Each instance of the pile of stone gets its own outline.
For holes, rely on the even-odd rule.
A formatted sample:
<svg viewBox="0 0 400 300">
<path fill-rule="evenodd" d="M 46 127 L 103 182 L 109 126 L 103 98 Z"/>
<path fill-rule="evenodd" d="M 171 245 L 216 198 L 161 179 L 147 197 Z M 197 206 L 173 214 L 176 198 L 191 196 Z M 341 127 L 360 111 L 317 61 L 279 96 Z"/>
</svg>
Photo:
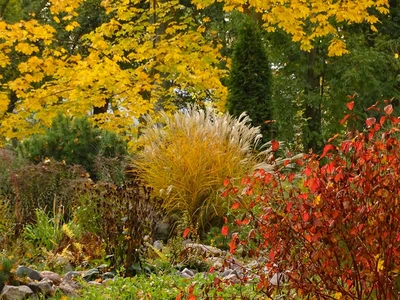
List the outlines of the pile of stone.
<svg viewBox="0 0 400 300">
<path fill-rule="evenodd" d="M 14 285 L 5 285 L 0 292 L 0 300 L 18 300 L 27 299 L 35 297 L 50 297 L 58 293 L 71 297 L 79 297 L 79 290 L 82 286 L 81 282 L 86 282 L 90 285 L 101 285 L 106 283 L 115 277 L 115 273 L 110 272 L 106 272 L 107 265 L 101 265 L 99 267 L 85 271 L 72 271 L 68 272 L 63 276 L 51 271 L 42 271 L 40 272 L 25 266 L 19 266 L 15 273 L 16 280 Z"/>
</svg>

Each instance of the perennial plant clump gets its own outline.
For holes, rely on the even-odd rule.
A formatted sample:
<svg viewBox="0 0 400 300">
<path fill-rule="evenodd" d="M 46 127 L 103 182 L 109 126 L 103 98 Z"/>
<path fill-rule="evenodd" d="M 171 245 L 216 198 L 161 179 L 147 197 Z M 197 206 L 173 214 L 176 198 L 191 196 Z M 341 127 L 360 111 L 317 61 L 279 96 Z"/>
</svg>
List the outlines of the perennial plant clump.
<svg viewBox="0 0 400 300">
<path fill-rule="evenodd" d="M 226 201 L 220 197 L 222 184 L 225 177 L 238 178 L 244 173 L 255 165 L 253 150 L 261 136 L 258 128 L 249 126 L 249 118 L 243 114 L 238 118 L 234 118 L 227 114 L 220 115 L 210 109 L 203 110 L 193 106 L 176 113 L 170 116 L 162 112 L 160 124 L 149 118 L 147 127 L 143 132 L 142 140 L 144 147 L 142 153 L 138 156 L 137 164 L 140 170 L 140 176 L 153 187 L 155 192 L 161 197 L 163 206 L 168 213 L 183 212 L 185 216 L 179 219 L 187 220 L 186 227 L 199 228 L 201 232 L 214 221 L 216 217 L 222 217 L 227 209 Z"/>
<path fill-rule="evenodd" d="M 379 119 L 372 117 L 367 119 L 365 132 L 352 132 L 350 138 L 337 143 L 333 140 L 326 145 L 321 155 L 310 154 L 294 161 L 302 168 L 302 178 L 296 177 L 294 173 L 281 171 L 277 168 L 273 170 L 258 169 L 253 175 L 244 178 L 242 189 L 229 184 L 225 193 L 231 195 L 232 208 L 244 212 L 235 222 L 240 226 L 251 226 L 246 236 L 233 232 L 230 247 L 231 253 L 240 253 L 245 256 L 256 258 L 266 254 L 268 272 L 255 270 L 260 279 L 257 284 L 257 290 L 270 296 L 278 288 L 270 283 L 275 273 L 285 274 L 289 287 L 296 296 L 323 299 L 397 299 L 400 295 L 400 187 L 399 182 L 400 178 L 399 117 L 392 116 L 393 109 L 391 105 L 387 105 L 382 113 L 376 105 L 370 108 L 381 114 Z M 240 202 L 242 195 L 246 195 L 252 200 L 250 205 L 246 210 Z M 351 110 L 353 106 L 351 102 L 347 107 Z M 227 234 L 226 228 L 222 231 Z"/>
</svg>

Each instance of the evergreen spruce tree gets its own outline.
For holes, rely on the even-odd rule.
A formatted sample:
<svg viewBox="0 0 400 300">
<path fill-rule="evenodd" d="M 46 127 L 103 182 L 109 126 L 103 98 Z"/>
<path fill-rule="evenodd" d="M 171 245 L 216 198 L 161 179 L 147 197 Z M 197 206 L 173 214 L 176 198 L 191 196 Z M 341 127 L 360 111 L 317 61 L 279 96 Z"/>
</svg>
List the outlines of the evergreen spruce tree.
<svg viewBox="0 0 400 300">
<path fill-rule="evenodd" d="M 271 83 L 272 75 L 265 47 L 262 40 L 261 32 L 256 23 L 251 18 L 247 17 L 241 23 L 239 28 L 236 42 L 234 46 L 232 61 L 232 66 L 228 83 L 229 93 L 227 103 L 227 108 L 230 114 L 237 116 L 246 111 L 252 121 L 252 126 L 261 126 L 261 132 L 263 135 L 263 141 L 265 142 L 271 139 L 271 127 L 264 122 L 267 120 L 272 120 L 271 89 Z"/>
</svg>

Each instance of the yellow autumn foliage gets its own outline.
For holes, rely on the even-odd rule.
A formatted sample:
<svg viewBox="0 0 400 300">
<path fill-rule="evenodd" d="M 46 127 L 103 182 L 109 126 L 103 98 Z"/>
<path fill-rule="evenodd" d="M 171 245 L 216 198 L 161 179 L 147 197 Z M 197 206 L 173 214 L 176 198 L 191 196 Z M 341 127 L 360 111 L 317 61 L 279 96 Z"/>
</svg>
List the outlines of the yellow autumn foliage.
<svg viewBox="0 0 400 300">
<path fill-rule="evenodd" d="M 190 107 L 181 112 L 176 112 L 170 116 L 163 112 L 157 122 L 148 118 L 148 125 L 143 132 L 142 141 L 143 149 L 136 162 L 142 179 L 153 187 L 155 196 L 162 198 L 162 204 L 168 213 L 183 212 L 186 220 L 190 223 L 185 225 L 204 230 L 215 217 L 222 217 L 229 206 L 229 201 L 220 196 L 223 190 L 223 182 L 226 177 L 240 179 L 242 175 L 253 168 L 256 162 L 253 152 L 255 146 L 259 141 L 261 137 L 259 128 L 251 127 L 249 123 L 249 118 L 243 115 L 236 119 L 227 114 L 219 115 L 210 109 L 202 110 L 195 107 Z M 160 128 L 160 123 L 165 125 Z"/>
<path fill-rule="evenodd" d="M 161 108 L 169 110 L 175 110 L 176 90 L 182 90 L 191 95 L 198 103 L 211 98 L 214 106 L 223 112 L 228 91 L 221 81 L 229 71 L 218 66 L 226 65 L 226 58 L 221 55 L 219 41 L 206 38 L 208 33 L 204 25 L 196 23 L 193 15 L 188 14 L 178 0 L 147 0 L 150 9 L 143 9 L 143 1 L 103 0 L 102 4 L 111 17 L 107 22 L 85 36 L 80 42 L 87 50 L 84 56 L 72 51 L 68 45 L 61 46 L 57 41 L 56 29 L 33 18 L 12 24 L 0 19 L 0 69 L 13 68 L 18 74 L 12 78 L 6 76 L 0 77 L 0 143 L 12 138 L 23 139 L 44 129 L 59 112 L 74 116 L 91 114 L 94 106 L 100 107 L 109 104 L 109 110 L 93 119 L 100 126 L 123 134 L 130 139 L 134 139 L 137 133 L 137 122 L 145 115 L 152 114 Z M 302 50 L 309 51 L 320 38 L 328 36 L 331 40 L 328 50 L 330 56 L 339 56 L 347 53 L 345 42 L 340 33 L 340 24 L 368 22 L 373 30 L 379 18 L 370 11 L 388 14 L 388 0 L 352 0 L 346 1 L 304 0 L 217 0 L 223 2 L 225 11 L 253 9 L 261 16 L 266 30 L 271 31 L 279 28 L 291 36 L 293 41 L 300 44 Z M 63 25 L 64 30 L 73 33 L 78 26 L 76 9 L 86 0 L 49 0 L 49 7 L 52 20 Z M 192 0 L 199 11 L 208 7 L 215 1 L 205 0 Z M 18 97 L 12 112 L 8 109 L 12 92 Z M 10 59 L 18 55 L 18 60 Z"/>
</svg>

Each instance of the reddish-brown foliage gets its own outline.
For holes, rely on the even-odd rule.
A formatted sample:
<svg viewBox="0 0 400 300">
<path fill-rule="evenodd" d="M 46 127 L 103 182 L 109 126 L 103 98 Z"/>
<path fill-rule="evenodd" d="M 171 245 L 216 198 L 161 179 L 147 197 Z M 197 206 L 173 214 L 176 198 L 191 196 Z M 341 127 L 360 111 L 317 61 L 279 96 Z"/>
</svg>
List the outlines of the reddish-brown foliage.
<svg viewBox="0 0 400 300">
<path fill-rule="evenodd" d="M 230 246 L 231 251 L 255 254 L 269 252 L 267 267 L 271 270 L 270 275 L 258 274 L 262 278 L 281 271 L 287 275 L 290 288 L 296 290 L 297 295 L 304 297 L 311 296 L 321 299 L 400 299 L 400 168 L 399 117 L 392 117 L 393 107 L 389 105 L 383 109 L 383 115 L 378 122 L 374 117 L 366 120 L 367 132 L 355 134 L 351 140 L 346 140 L 337 146 L 329 144 L 325 147 L 321 156 L 313 154 L 307 155 L 297 163 L 303 165 L 302 178 L 296 180 L 294 174 L 288 174 L 278 170 L 273 174 L 259 170 L 243 179 L 242 195 L 248 195 L 253 200 L 248 209 L 235 223 L 242 226 L 245 219 L 253 228 L 250 234 L 243 236 L 234 233 Z M 263 280 L 257 287 L 268 295 L 273 287 Z M 225 193 L 237 198 L 237 190 L 230 186 Z M 353 102 L 346 106 L 352 111 Z M 373 110 L 378 111 L 378 107 L 374 105 Z"/>
</svg>

